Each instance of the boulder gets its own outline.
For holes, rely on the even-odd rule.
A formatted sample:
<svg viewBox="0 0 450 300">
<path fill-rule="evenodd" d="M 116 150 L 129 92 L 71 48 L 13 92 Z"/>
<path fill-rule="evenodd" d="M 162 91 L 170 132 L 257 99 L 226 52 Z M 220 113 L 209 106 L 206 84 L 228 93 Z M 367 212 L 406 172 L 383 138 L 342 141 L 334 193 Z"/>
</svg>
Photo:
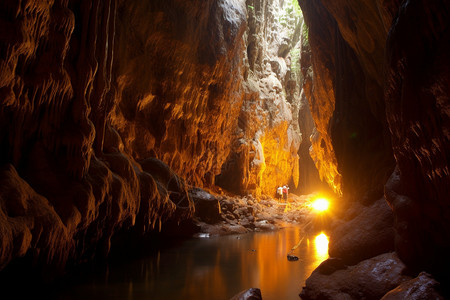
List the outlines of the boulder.
<svg viewBox="0 0 450 300">
<path fill-rule="evenodd" d="M 205 222 L 210 224 L 214 224 L 222 220 L 220 213 L 221 212 L 219 201 L 216 197 L 211 194 L 200 188 L 193 188 L 189 191 L 189 195 L 195 205 L 195 217 L 196 217 Z"/>
<path fill-rule="evenodd" d="M 425 272 L 421 272 L 416 278 L 405 282 L 401 284 L 396 288 L 387 293 L 381 300 L 387 300 L 406 299 L 410 300 L 431 299 L 445 299 L 439 292 L 439 283 L 429 274 Z"/>
<path fill-rule="evenodd" d="M 331 257 L 337 257 L 342 258 L 345 263 L 349 265 L 355 264 L 365 259 L 394 250 L 394 240 L 393 217 L 391 210 L 384 198 L 377 201 L 369 207 L 363 207 L 358 215 L 351 220 L 344 223 L 332 232 L 330 236 L 330 242 L 329 253 Z"/>
<path fill-rule="evenodd" d="M 312 274 L 306 281 L 306 285 L 303 289 L 300 295 L 303 300 L 314 299 L 379 299 L 389 291 L 411 278 L 403 274 L 405 266 L 394 252 L 380 255 L 370 259 L 365 260 L 354 266 L 345 266 L 341 263 L 333 260 L 331 264 L 328 260 L 322 263 Z M 328 267 L 322 267 L 326 265 L 332 265 L 332 268 Z"/>
<path fill-rule="evenodd" d="M 251 288 L 247 290 L 245 290 L 243 291 L 231 298 L 230 300 L 262 300 L 261 292 L 260 289 L 256 288 Z"/>
</svg>

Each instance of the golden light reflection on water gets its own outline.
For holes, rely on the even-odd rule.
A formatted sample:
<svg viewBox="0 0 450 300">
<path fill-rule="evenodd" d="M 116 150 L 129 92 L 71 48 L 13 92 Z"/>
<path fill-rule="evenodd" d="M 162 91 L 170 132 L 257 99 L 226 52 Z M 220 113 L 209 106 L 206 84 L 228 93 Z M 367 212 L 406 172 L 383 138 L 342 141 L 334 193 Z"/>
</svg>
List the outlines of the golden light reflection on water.
<svg viewBox="0 0 450 300">
<path fill-rule="evenodd" d="M 316 260 L 321 262 L 322 261 L 328 258 L 328 245 L 329 241 L 327 236 L 322 232 L 314 238 L 314 244 L 316 255 Z"/>
<path fill-rule="evenodd" d="M 271 299 L 280 293 L 290 291 L 292 298 L 286 294 L 287 299 L 297 299 L 304 281 L 319 264 L 328 258 L 328 238 L 323 232 L 311 239 L 305 238 L 299 248 L 293 254 L 299 257 L 299 261 L 291 262 L 287 260 L 287 254 L 291 249 L 302 237 L 305 232 L 298 227 L 276 233 L 268 233 L 254 234 L 250 240 L 245 235 L 239 240 L 232 243 L 228 242 L 226 246 L 217 250 L 214 255 L 210 258 L 213 263 L 203 266 L 201 272 L 198 266 L 192 266 L 191 272 L 184 283 L 183 297 L 202 299 L 206 299 L 212 295 L 220 296 L 224 299 L 248 287 L 257 287 L 264 291 L 264 297 Z M 243 286 L 233 291 L 229 290 L 237 285 Z M 223 237 L 223 241 L 230 237 Z"/>
<path fill-rule="evenodd" d="M 114 294 L 121 299 L 136 299 L 145 295 L 154 300 L 171 299 L 229 299 L 234 295 L 243 290 L 252 287 L 261 288 L 264 299 L 278 299 L 289 300 L 297 299 L 302 287 L 314 269 L 324 260 L 328 258 L 328 238 L 325 233 L 308 235 L 301 227 L 290 227 L 279 231 L 254 233 L 236 236 L 226 236 L 215 238 L 191 240 L 186 241 L 176 247 L 161 250 L 149 259 L 130 264 L 121 265 L 119 269 L 113 270 L 107 275 L 108 280 L 97 280 L 97 285 L 91 283 L 82 287 L 77 286 L 75 291 L 85 293 L 106 293 L 98 298 L 107 298 L 107 294 Z M 288 252 L 300 259 L 296 261 L 288 261 L 287 256 Z M 63 299 L 75 300 L 80 298 L 70 298 L 69 296 Z M 292 250 L 295 245 L 300 246 Z"/>
</svg>

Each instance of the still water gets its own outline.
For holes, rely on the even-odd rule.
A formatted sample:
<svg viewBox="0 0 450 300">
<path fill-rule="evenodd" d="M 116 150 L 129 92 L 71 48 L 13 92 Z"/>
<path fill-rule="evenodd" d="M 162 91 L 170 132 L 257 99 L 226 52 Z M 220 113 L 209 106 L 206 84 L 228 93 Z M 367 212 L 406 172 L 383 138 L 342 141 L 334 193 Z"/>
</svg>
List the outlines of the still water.
<svg viewBox="0 0 450 300">
<path fill-rule="evenodd" d="M 221 300 L 228 299 L 243 290 L 253 287 L 260 288 L 264 300 L 299 299 L 298 295 L 306 279 L 319 264 L 328 257 L 328 238 L 323 233 L 305 237 L 300 245 L 292 254 L 299 257 L 299 261 L 287 261 L 287 254 L 301 239 L 302 230 L 298 227 L 288 227 L 277 231 L 206 238 L 198 238 L 186 240 L 175 246 L 158 251 L 147 258 L 120 265 L 112 265 L 102 274 L 90 275 L 72 287 L 65 289 L 64 295 L 59 295 L 57 299 L 111 299 L 130 300 L 151 299 L 155 300 L 170 299 L 216 299 Z"/>
</svg>

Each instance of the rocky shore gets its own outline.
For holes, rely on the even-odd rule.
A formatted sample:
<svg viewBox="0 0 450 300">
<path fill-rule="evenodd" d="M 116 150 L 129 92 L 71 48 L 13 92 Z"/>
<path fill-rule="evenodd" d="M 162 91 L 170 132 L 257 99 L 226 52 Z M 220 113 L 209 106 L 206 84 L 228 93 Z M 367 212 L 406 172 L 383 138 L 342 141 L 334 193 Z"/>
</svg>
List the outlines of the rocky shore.
<svg viewBox="0 0 450 300">
<path fill-rule="evenodd" d="M 264 196 L 257 198 L 250 195 L 241 197 L 237 196 L 221 194 L 213 194 L 198 188 L 194 188 L 189 193 L 195 204 L 195 214 L 192 221 L 195 225 L 197 229 L 196 236 L 209 236 L 242 233 L 254 231 L 275 230 L 284 227 L 288 224 L 302 224 L 311 223 L 312 218 L 311 209 L 311 201 L 317 196 L 316 194 L 302 195 L 301 196 L 290 194 L 287 202 L 279 201 L 268 196 Z"/>
</svg>

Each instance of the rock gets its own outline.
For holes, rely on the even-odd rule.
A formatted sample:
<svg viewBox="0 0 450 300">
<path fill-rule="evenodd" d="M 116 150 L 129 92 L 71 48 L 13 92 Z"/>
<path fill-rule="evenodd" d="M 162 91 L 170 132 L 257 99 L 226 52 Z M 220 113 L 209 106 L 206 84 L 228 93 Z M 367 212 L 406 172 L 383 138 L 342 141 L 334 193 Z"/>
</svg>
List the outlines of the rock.
<svg viewBox="0 0 450 300">
<path fill-rule="evenodd" d="M 107 0 L 103 1 L 52 0 L 34 1 L 5 0 L 0 2 L 0 239 L 0 270 L 17 261 L 29 268 L 50 268 L 62 271 L 68 262 L 72 265 L 105 257 L 122 235 L 144 240 L 154 231 L 161 231 L 169 220 L 176 224 L 193 216 L 193 204 L 187 196 L 187 185 L 209 187 L 219 184 L 238 194 L 274 194 L 276 186 L 300 182 L 298 151 L 302 140 L 311 140 L 311 155 L 322 179 L 349 202 L 360 198 L 365 205 L 381 195 L 381 188 L 397 164 L 396 185 L 386 184 L 386 197 L 395 213 L 396 252 L 415 272 L 425 269 L 435 275 L 448 276 L 450 233 L 448 197 L 450 185 L 448 161 L 450 133 L 449 86 L 449 1 L 387 0 L 299 1 L 303 9 L 308 37 L 302 44 L 302 76 L 295 70 L 296 52 L 290 46 L 299 44 L 300 20 L 293 23 L 291 14 L 280 15 L 293 1 L 253 1 L 205 0 L 194 6 L 182 0 L 150 1 Z M 275 208 L 267 207 L 268 212 L 228 209 L 227 217 L 236 221 L 223 231 L 247 231 L 237 220 L 251 212 L 257 222 L 263 218 L 271 221 L 258 227 L 275 227 Z M 351 263 L 384 250 L 371 251 L 366 240 L 354 249 L 349 246 L 351 229 L 347 229 L 332 250 L 344 257 L 346 252 L 364 254 Z M 301 133 L 299 123 L 300 89 L 302 84 L 315 127 Z M 308 143 L 303 147 L 302 157 L 307 156 Z M 310 55 L 303 47 L 307 41 L 310 45 Z M 245 225 L 250 227 L 252 221 L 246 217 Z M 357 236 L 372 229 L 364 227 Z M 379 245 L 386 246 L 384 234 Z"/>
<path fill-rule="evenodd" d="M 216 197 L 211 194 L 200 188 L 193 188 L 189 190 L 189 195 L 195 205 L 195 217 L 199 218 L 202 221 L 212 224 L 216 223 L 222 220 L 220 213 L 221 211 L 219 201 Z"/>
<path fill-rule="evenodd" d="M 351 220 L 344 222 L 336 228 L 333 229 L 330 235 L 329 252 L 329 256 L 334 257 L 341 258 L 346 264 L 351 265 L 355 264 L 365 259 L 394 250 L 394 239 L 393 218 L 392 211 L 383 197 L 368 207 L 363 207 L 357 216 Z"/>
<path fill-rule="evenodd" d="M 274 196 L 277 187 L 293 181 L 293 187 L 298 185 L 299 179 L 299 162 L 297 153 L 302 139 L 298 123 L 299 119 L 298 109 L 300 101 L 300 86 L 296 84 L 288 86 L 288 82 L 297 81 L 300 75 L 295 70 L 299 70 L 299 63 L 297 59 L 294 63 L 287 64 L 289 53 L 296 50 L 294 47 L 300 39 L 299 33 L 302 21 L 300 17 L 293 18 L 294 10 L 291 1 L 262 1 L 248 9 L 247 45 L 246 58 L 248 62 L 245 67 L 247 75 L 242 85 L 244 100 L 238 116 L 235 137 L 230 154 L 222 167 L 221 173 L 216 177 L 216 184 L 234 193 L 242 195 L 249 193 L 258 196 L 265 194 Z M 293 20 L 288 22 L 282 20 Z"/>
<path fill-rule="evenodd" d="M 234 296 L 229 300 L 262 300 L 261 291 L 260 289 L 256 288 L 251 288 L 247 290 L 245 290 Z"/>
<path fill-rule="evenodd" d="M 440 21 L 449 19 L 449 1 L 438 1 L 431 4 L 424 0 L 400 1 L 346 0 L 342 2 L 321 0 L 317 1 L 299 1 L 304 15 L 308 30 L 308 40 L 311 50 L 310 71 L 307 57 L 303 60 L 307 65 L 301 67 L 305 77 L 304 90 L 311 106 L 311 111 L 317 130 L 312 136 L 312 156 L 321 176 L 337 191 L 343 193 L 348 201 L 370 200 L 381 196 L 381 189 L 396 166 L 398 182 L 394 191 L 386 184 L 386 198 L 393 210 L 395 219 L 395 248 L 401 259 L 416 272 L 426 270 L 436 276 L 448 278 L 448 271 L 445 266 L 450 265 L 450 230 L 448 198 L 450 191 L 450 180 L 448 163 L 450 134 L 449 85 L 450 47 L 449 23 Z"/>
<path fill-rule="evenodd" d="M 153 156 L 163 161 L 180 176 L 189 180 L 190 184 L 201 187 L 214 185 L 214 179 L 228 155 L 243 98 L 235 96 L 240 93 L 242 78 L 243 59 L 238 59 L 244 51 L 242 39 L 246 26 L 246 5 L 241 1 L 213 1 L 209 0 L 200 6 L 189 6 L 179 0 L 171 0 L 163 3 L 158 1 L 129 3 L 125 1 L 118 1 L 118 8 L 120 12 L 116 26 L 116 42 L 119 46 L 114 51 L 116 59 L 114 76 L 117 80 L 116 93 L 117 108 L 111 116 L 111 121 L 122 137 L 125 146 L 139 160 Z M 126 45 L 140 45 L 135 47 L 130 47 Z"/>
<path fill-rule="evenodd" d="M 347 265 L 343 262 L 343 260 L 339 258 L 335 258 L 331 257 L 326 260 L 319 265 L 320 266 L 315 269 L 321 274 L 326 275 L 330 275 L 338 270 L 346 269 Z"/>
<path fill-rule="evenodd" d="M 336 192 L 346 194 L 350 198 L 360 198 L 366 191 L 381 188 L 395 165 L 386 128 L 386 117 L 384 111 L 384 94 L 383 87 L 384 77 L 383 64 L 379 63 L 384 60 L 385 43 L 389 26 L 395 12 L 384 20 L 381 15 L 385 12 L 384 7 L 376 1 L 365 0 L 361 7 L 355 0 L 346 0 L 345 4 L 329 1 L 299 1 L 307 24 L 313 76 L 310 81 L 308 77 L 308 66 L 302 67 L 305 77 L 304 86 L 306 96 L 309 100 L 316 129 L 311 139 L 312 145 L 311 155 L 319 171 L 321 178 L 325 179 Z M 391 3 L 396 1 L 383 1 Z"/>
<path fill-rule="evenodd" d="M 439 292 L 440 288 L 440 284 L 428 273 L 422 272 L 415 278 L 411 280 L 404 282 L 394 289 L 388 292 L 381 300 L 398 300 L 402 299 L 415 300 L 430 299 L 441 300 L 445 299 Z"/>
<path fill-rule="evenodd" d="M 255 227 L 261 230 L 274 230 L 278 228 L 273 224 L 269 223 L 265 220 L 261 221 L 259 221 L 255 223 Z"/>
<path fill-rule="evenodd" d="M 300 295 L 303 300 L 316 299 L 379 299 L 389 291 L 411 278 L 403 274 L 405 266 L 399 259 L 395 253 L 386 253 L 361 262 L 356 265 L 347 267 L 343 267 L 342 263 L 334 260 L 330 262 L 325 261 L 318 267 L 306 281 L 306 285 L 303 289 Z M 331 264 L 336 267 L 330 268 Z M 322 265 L 327 265 L 327 267 L 322 267 Z"/>
<path fill-rule="evenodd" d="M 300 258 L 294 255 L 288 254 L 287 257 L 288 261 L 298 261 L 299 259 Z"/>
<path fill-rule="evenodd" d="M 393 150 L 396 158 L 397 168 L 394 175 L 396 183 L 392 189 L 392 183 L 386 184 L 386 197 L 393 209 L 396 220 L 396 250 L 403 261 L 411 268 L 418 272 L 424 270 L 436 276 L 449 278 L 448 272 L 450 244 L 450 208 L 448 204 L 450 192 L 449 160 L 450 154 L 450 112 L 449 108 L 450 98 L 450 38 L 448 22 L 441 23 L 435 21 L 450 18 L 450 4 L 446 1 L 440 1 L 429 5 L 424 1 L 412 1 L 400 6 L 386 43 L 387 68 L 386 115 L 391 133 Z M 408 32 L 417 32 L 413 35 L 408 35 Z"/>
</svg>

